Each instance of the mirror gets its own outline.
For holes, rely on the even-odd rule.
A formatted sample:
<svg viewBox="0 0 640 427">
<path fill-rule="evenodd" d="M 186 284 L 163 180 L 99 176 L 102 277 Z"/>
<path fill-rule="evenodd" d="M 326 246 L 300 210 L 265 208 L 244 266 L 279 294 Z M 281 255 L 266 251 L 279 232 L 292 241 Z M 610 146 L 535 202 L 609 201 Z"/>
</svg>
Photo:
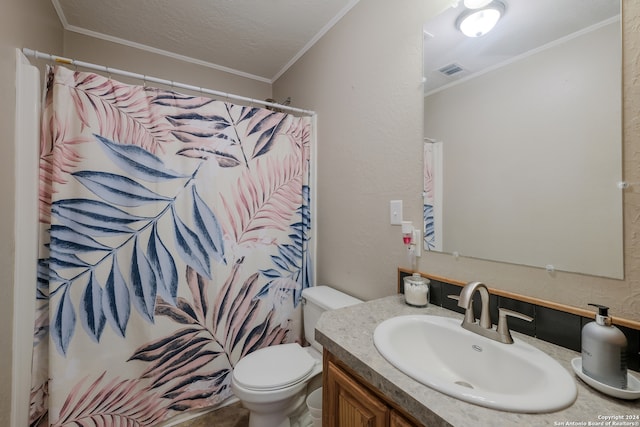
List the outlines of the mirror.
<svg viewBox="0 0 640 427">
<path fill-rule="evenodd" d="M 619 279 L 623 279 L 622 161 L 620 0 L 500 0 L 505 6 L 505 14 L 492 31 L 482 37 L 468 38 L 455 28 L 456 19 L 466 8 L 461 0 L 424 25 L 424 66 L 425 80 L 424 117 L 425 154 L 424 193 L 425 249 L 490 260 Z"/>
</svg>

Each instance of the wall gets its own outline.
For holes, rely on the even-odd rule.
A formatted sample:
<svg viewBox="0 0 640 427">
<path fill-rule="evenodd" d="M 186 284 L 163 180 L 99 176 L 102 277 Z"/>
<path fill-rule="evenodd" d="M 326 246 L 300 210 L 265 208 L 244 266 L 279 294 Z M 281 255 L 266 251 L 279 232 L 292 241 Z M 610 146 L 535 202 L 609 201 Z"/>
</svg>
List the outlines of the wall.
<svg viewBox="0 0 640 427">
<path fill-rule="evenodd" d="M 621 179 L 621 102 L 620 49 L 620 26 L 617 22 L 563 42 L 482 75 L 476 76 L 425 97 L 425 136 L 443 142 L 444 227 L 442 236 L 444 252 L 541 267 L 551 263 L 556 270 L 570 271 L 615 278 L 623 278 L 622 193 L 616 185 Z"/>
<path fill-rule="evenodd" d="M 440 12 L 450 2 L 444 1 L 403 0 L 401 8 L 397 3 L 384 0 L 362 0 L 274 84 L 274 97 L 290 96 L 298 103 L 318 112 L 318 192 L 317 209 L 318 240 L 316 272 L 319 284 L 329 284 L 361 298 L 370 299 L 391 294 L 395 291 L 396 268 L 400 265 L 408 267 L 399 226 L 389 226 L 389 200 L 401 198 L 404 202 L 404 217 L 417 225 L 421 223 L 422 111 L 421 63 L 422 59 L 421 27 L 426 18 Z"/>
<path fill-rule="evenodd" d="M 0 157 L 0 192 L 3 202 L 0 206 L 0 216 L 3 220 L 0 224 L 0 272 L 0 334 L 2 345 L 0 353 L 0 425 L 9 426 L 11 413 L 12 367 L 11 341 L 13 324 L 13 306 L 14 250 L 15 246 L 14 227 L 15 169 L 14 164 L 15 68 L 16 48 L 27 47 L 40 50 L 61 53 L 62 49 L 62 35 L 61 26 L 50 2 L 44 2 L 40 0 L 5 0 L 2 5 L 3 10 L 0 16 L 0 74 L 3 78 L 0 82 L 0 130 L 0 145 L 4 154 Z"/>
<path fill-rule="evenodd" d="M 389 225 L 389 199 L 404 199 L 404 219 L 421 223 L 422 126 L 421 67 L 422 23 L 447 6 L 448 1 L 405 1 L 402 7 L 383 0 L 366 0 L 360 2 L 285 74 L 274 85 L 274 97 L 291 96 L 305 106 L 318 112 L 318 262 L 316 267 L 319 283 L 328 283 L 364 299 L 371 299 L 394 293 L 396 288 L 396 266 L 408 266 L 400 240 L 400 229 Z M 541 269 L 463 258 L 456 259 L 446 254 L 428 254 L 420 259 L 419 270 L 464 281 L 481 280 L 493 287 L 564 304 L 585 308 L 588 302 L 597 302 L 611 306 L 612 314 L 640 321 L 640 183 L 624 193 L 625 253 L 625 280 L 613 280 L 568 273 L 549 274 Z M 623 0 L 624 178 L 630 182 L 640 182 L 640 169 L 636 166 L 640 153 L 640 119 L 636 113 L 640 106 L 640 41 L 634 36 L 640 28 L 640 3 L 630 0 Z"/>
</svg>

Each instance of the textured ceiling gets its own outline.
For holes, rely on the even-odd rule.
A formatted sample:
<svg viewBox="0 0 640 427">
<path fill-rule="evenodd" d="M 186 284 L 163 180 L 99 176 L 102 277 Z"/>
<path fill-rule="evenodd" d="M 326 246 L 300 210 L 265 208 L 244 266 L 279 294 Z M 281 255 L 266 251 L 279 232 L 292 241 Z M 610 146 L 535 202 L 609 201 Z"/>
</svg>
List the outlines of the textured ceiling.
<svg viewBox="0 0 640 427">
<path fill-rule="evenodd" d="M 68 0 L 52 0 L 65 29 L 164 54 L 270 83 L 276 79 L 360 0 Z M 514 57 L 542 45 L 619 14 L 621 0 L 502 0 L 506 5 L 506 14 L 493 32 L 476 39 L 465 38 L 454 26 L 455 19 L 463 10 L 462 1 L 451 0 L 453 6 L 425 25 L 425 29 L 432 37 L 425 37 L 424 69 L 426 78 L 425 92 Z M 436 70 L 451 63 L 460 64 L 466 71 L 452 77 L 444 77 Z"/>
<path fill-rule="evenodd" d="M 271 83 L 279 76 L 349 10 L 359 1 L 356 0 L 166 0 L 51 0 L 65 29 L 165 54 Z"/>
</svg>

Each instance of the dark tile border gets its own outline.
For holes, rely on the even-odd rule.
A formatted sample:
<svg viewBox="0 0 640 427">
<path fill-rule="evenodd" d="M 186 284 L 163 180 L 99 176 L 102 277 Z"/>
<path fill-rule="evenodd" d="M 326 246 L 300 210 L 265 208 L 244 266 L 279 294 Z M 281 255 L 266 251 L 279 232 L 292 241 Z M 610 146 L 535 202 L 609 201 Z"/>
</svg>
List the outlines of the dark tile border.
<svg viewBox="0 0 640 427">
<path fill-rule="evenodd" d="M 508 308 L 535 318 L 531 323 L 517 318 L 509 318 L 509 329 L 579 352 L 581 351 L 581 333 L 582 327 L 593 319 L 515 299 L 501 296 L 491 295 L 490 300 L 490 312 L 493 324 L 497 324 L 498 316 L 498 307 Z M 464 313 L 464 309 L 458 307 L 455 300 L 448 298 L 448 295 L 459 295 L 461 290 L 460 286 L 441 281 L 430 279 L 429 302 L 433 304 L 460 313 Z M 635 371 L 640 371 L 640 330 L 618 326 L 628 339 L 628 368 Z M 404 293 L 403 284 L 403 278 L 410 274 L 403 272 L 399 272 L 399 287 L 400 293 Z M 474 300 L 474 313 L 478 316 L 480 309 L 479 295 L 475 295 Z"/>
</svg>

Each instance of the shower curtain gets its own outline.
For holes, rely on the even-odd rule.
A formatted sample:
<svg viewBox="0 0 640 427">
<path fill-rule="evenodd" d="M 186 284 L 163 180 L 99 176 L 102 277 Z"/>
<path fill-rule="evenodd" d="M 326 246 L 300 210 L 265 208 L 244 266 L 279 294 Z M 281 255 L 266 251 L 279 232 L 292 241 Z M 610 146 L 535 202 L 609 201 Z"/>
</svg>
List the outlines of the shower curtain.
<svg viewBox="0 0 640 427">
<path fill-rule="evenodd" d="M 30 425 L 151 426 L 187 410 L 214 406 L 231 396 L 230 383 L 232 368 L 241 357 L 264 346 L 301 340 L 300 301 L 302 289 L 311 285 L 309 183 L 311 119 L 253 107 L 142 86 L 127 85 L 99 75 L 57 67 L 49 71 L 43 111 L 40 166 L 40 220 L 41 238 L 36 301 Z"/>
<path fill-rule="evenodd" d="M 424 235 L 423 242 L 425 250 L 432 251 L 442 251 L 442 235 L 443 171 L 443 143 L 434 141 L 426 137 L 424 142 L 423 163 L 423 213 Z"/>
</svg>

